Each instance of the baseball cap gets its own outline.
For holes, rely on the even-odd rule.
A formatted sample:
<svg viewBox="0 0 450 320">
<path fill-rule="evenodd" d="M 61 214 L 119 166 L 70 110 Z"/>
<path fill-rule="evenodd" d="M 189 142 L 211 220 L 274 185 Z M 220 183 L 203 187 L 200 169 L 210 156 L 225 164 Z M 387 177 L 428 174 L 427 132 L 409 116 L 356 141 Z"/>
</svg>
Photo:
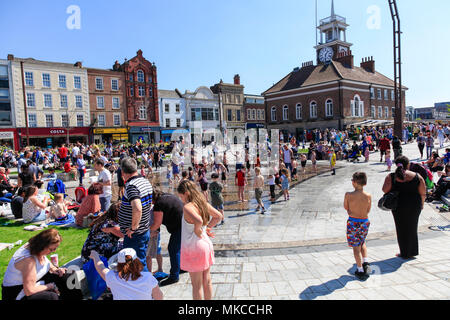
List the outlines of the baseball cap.
<svg viewBox="0 0 450 320">
<path fill-rule="evenodd" d="M 132 260 L 136 259 L 137 257 L 136 252 L 134 249 L 130 248 L 124 248 L 126 249 L 122 249 L 118 254 L 118 263 L 125 263 L 126 261 L 126 256 L 131 256 Z"/>
</svg>

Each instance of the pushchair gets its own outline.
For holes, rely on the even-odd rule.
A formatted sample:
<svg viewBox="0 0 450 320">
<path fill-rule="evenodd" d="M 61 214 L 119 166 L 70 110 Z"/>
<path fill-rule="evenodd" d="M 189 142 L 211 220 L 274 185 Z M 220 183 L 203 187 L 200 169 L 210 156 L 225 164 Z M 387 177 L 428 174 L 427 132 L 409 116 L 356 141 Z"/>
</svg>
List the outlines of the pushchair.
<svg viewBox="0 0 450 320">
<path fill-rule="evenodd" d="M 359 159 L 362 155 L 362 153 L 360 149 L 356 150 L 358 151 L 352 151 L 352 153 L 348 156 L 347 161 L 355 162 L 359 162 L 360 161 Z"/>
</svg>

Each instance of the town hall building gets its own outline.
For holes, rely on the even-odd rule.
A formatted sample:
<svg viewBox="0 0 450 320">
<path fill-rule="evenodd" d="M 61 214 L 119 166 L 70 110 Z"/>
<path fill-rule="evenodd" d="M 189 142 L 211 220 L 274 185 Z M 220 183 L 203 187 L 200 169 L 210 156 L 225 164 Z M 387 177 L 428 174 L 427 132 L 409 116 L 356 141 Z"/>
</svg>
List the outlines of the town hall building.
<svg viewBox="0 0 450 320">
<path fill-rule="evenodd" d="M 286 137 L 290 135 L 298 137 L 305 130 L 330 128 L 343 129 L 352 125 L 369 120 L 380 123 L 393 121 L 395 113 L 395 104 L 394 81 L 376 71 L 374 57 L 363 58 L 359 66 L 355 65 L 351 48 L 353 44 L 347 41 L 346 31 L 348 26 L 345 18 L 335 14 L 333 1 L 331 12 L 331 16 L 320 21 L 318 28 L 320 32 L 320 42 L 315 47 L 317 54 L 316 65 L 312 61 L 303 63 L 301 68 L 296 68 L 286 76 L 262 94 L 265 99 L 267 129 L 278 129 Z M 402 115 L 406 106 L 404 96 L 407 88 L 403 86 L 402 91 L 403 96 Z"/>
</svg>

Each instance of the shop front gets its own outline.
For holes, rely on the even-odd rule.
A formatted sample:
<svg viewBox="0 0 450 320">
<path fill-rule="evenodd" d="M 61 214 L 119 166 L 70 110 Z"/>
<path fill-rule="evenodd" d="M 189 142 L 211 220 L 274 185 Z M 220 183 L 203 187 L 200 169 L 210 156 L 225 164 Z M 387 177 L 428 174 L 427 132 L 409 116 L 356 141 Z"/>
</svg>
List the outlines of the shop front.
<svg viewBox="0 0 450 320">
<path fill-rule="evenodd" d="M 5 147 L 18 151 L 19 149 L 19 138 L 16 129 L 0 129 L 0 145 L 1 147 Z"/>
<path fill-rule="evenodd" d="M 160 132 L 161 128 L 159 127 L 139 127 L 135 126 L 137 127 L 130 127 L 129 131 L 130 135 L 130 141 L 133 145 L 134 144 L 138 141 L 142 141 L 146 143 L 152 144 L 161 142 L 160 141 Z"/>
<path fill-rule="evenodd" d="M 44 148 L 52 148 L 61 146 L 64 143 L 74 143 L 79 142 L 85 144 L 91 143 L 89 137 L 91 128 L 87 127 L 80 127 L 76 128 L 28 128 L 29 142 L 29 146 L 36 146 Z M 27 146 L 27 128 L 18 129 L 20 138 L 20 148 Z"/>
<path fill-rule="evenodd" d="M 178 129 L 173 129 L 161 130 L 161 140 L 164 142 L 171 142 L 172 140 L 173 133 L 179 134 L 182 135 L 186 133 L 190 133 L 190 130 L 188 129 L 176 128 Z M 177 141 L 180 140 L 178 135 L 175 140 Z"/>
<path fill-rule="evenodd" d="M 93 140 L 94 144 L 105 144 L 109 142 L 113 143 L 114 144 L 122 142 L 128 142 L 129 137 L 127 128 L 97 128 L 93 130 Z"/>
</svg>

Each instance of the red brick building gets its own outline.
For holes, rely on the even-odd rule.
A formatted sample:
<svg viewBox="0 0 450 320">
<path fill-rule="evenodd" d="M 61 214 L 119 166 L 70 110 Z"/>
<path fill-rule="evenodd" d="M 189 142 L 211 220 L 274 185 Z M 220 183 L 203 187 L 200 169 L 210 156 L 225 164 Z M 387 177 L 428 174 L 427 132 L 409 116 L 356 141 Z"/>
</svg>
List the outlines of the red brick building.
<svg viewBox="0 0 450 320">
<path fill-rule="evenodd" d="M 257 95 L 244 94 L 244 110 L 246 126 L 246 129 L 255 128 L 265 128 L 266 119 L 265 112 L 265 104 L 264 97 Z"/>
<path fill-rule="evenodd" d="M 265 98 L 266 120 L 268 129 L 280 129 L 286 136 L 290 134 L 298 137 L 303 130 L 319 128 L 334 128 L 339 129 L 368 120 L 393 121 L 393 115 L 395 111 L 394 81 L 376 71 L 375 62 L 372 57 L 363 59 L 359 67 L 354 64 L 354 57 L 350 48 L 352 44 L 347 42 L 346 35 L 346 19 L 335 14 L 333 5 L 331 16 L 322 20 L 318 28 L 321 34 L 321 41 L 315 48 L 317 52 L 317 65 L 312 62 L 303 63 L 302 68 L 296 68 L 273 86 L 262 94 Z M 405 99 L 403 98 L 402 114 L 405 114 Z M 404 95 L 407 88 L 403 87 L 402 94 Z"/>
<path fill-rule="evenodd" d="M 124 72 L 125 78 L 125 88 L 127 116 L 129 131 L 132 144 L 141 138 L 147 142 L 158 142 L 160 138 L 160 130 L 158 102 L 157 71 L 155 64 L 150 62 L 144 58 L 142 50 L 139 50 L 134 58 L 126 61 L 121 65 L 116 62 L 113 69 Z"/>
<path fill-rule="evenodd" d="M 100 69 L 87 68 L 89 92 L 91 119 L 93 124 L 92 133 L 94 137 L 94 143 L 99 143 L 117 140 L 128 141 L 128 133 L 125 124 L 127 120 L 125 86 L 125 76 L 124 72 Z"/>
</svg>

